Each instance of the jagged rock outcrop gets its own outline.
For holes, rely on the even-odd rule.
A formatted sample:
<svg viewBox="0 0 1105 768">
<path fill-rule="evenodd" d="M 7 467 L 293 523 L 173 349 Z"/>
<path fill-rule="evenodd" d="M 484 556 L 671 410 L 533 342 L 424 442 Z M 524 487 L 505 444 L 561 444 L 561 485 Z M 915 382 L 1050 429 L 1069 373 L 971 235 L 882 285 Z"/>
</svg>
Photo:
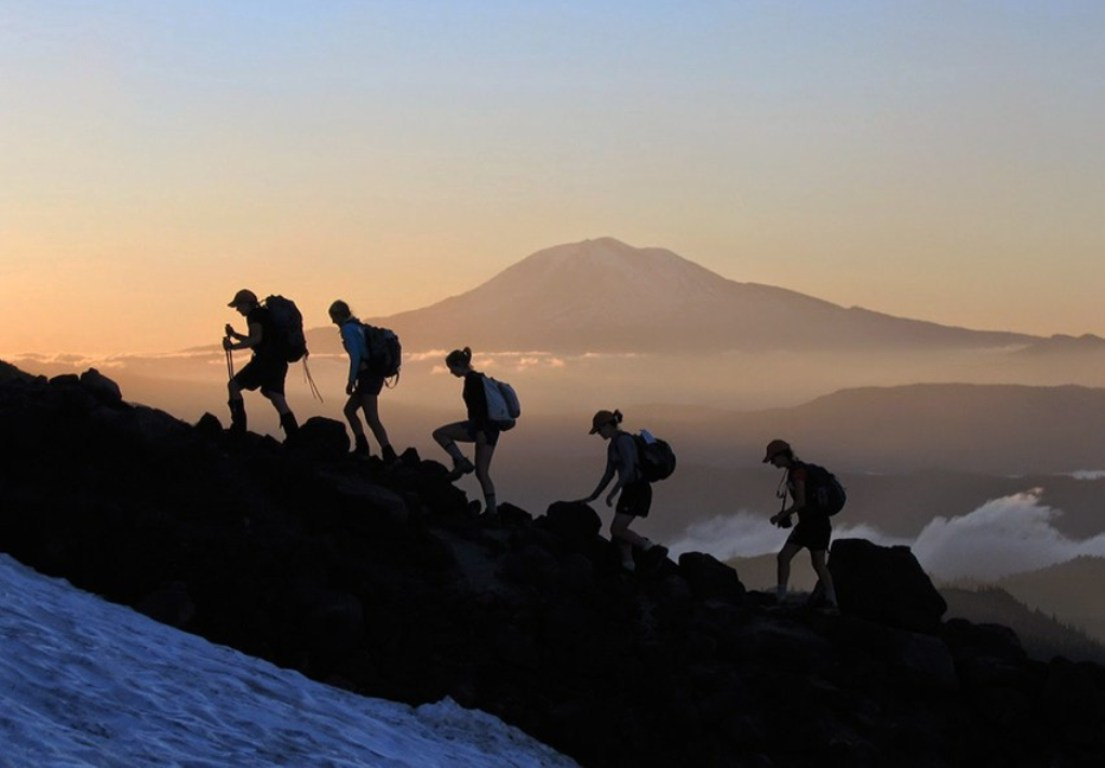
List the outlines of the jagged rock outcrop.
<svg viewBox="0 0 1105 768">
<path fill-rule="evenodd" d="M 623 571 L 594 508 L 558 503 L 537 516 L 504 502 L 497 522 L 474 517 L 466 496 L 447 481 L 445 467 L 408 450 L 394 467 L 351 459 L 340 423 L 321 420 L 303 425 L 305 438 L 285 446 L 256 434 L 233 440 L 210 415 L 193 427 L 153 409 L 128 404 L 98 375 L 43 380 L 0 369 L 0 433 L 8 449 L 0 478 L 0 549 L 43 571 L 185 629 L 358 692 L 414 703 L 449 696 L 493 713 L 590 766 L 777 766 L 1098 765 L 1105 759 L 1105 669 L 1058 659 L 1047 664 L 1028 660 L 1014 635 L 1002 627 L 941 620 L 942 607 L 910 553 L 857 541 L 837 541 L 830 559 L 845 611 L 838 616 L 776 603 L 771 595 L 746 591 L 733 570 L 704 554 L 690 553 L 632 575 Z"/>
</svg>

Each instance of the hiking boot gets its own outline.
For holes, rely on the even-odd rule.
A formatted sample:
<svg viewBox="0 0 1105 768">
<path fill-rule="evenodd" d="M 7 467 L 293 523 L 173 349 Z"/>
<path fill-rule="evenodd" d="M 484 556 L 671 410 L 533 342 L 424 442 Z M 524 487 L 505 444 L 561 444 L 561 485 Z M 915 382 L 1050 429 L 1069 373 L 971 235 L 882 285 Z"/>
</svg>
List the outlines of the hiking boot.
<svg viewBox="0 0 1105 768">
<path fill-rule="evenodd" d="M 243 400 L 229 400 L 228 405 L 230 410 L 231 420 L 229 431 L 235 435 L 243 435 L 246 431 L 247 419 Z"/>
<path fill-rule="evenodd" d="M 448 478 L 450 481 L 454 481 L 466 474 L 474 472 L 475 468 L 471 461 L 466 458 L 463 458 L 454 462 L 454 469 L 449 473 Z"/>
<path fill-rule="evenodd" d="M 370 451 L 366 435 L 359 434 L 355 436 L 355 446 L 352 454 L 357 457 L 364 458 L 368 458 L 370 454 Z"/>
<path fill-rule="evenodd" d="M 394 449 L 390 444 L 381 447 L 381 451 L 384 462 L 388 465 L 392 465 L 398 462 L 399 458 Z"/>
</svg>

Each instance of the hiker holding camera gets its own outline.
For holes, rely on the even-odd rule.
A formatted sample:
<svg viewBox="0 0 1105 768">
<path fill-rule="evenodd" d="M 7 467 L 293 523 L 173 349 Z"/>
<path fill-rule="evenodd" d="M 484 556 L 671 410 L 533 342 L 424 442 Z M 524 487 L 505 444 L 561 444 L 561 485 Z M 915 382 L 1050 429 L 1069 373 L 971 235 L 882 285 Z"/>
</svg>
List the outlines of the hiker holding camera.
<svg viewBox="0 0 1105 768">
<path fill-rule="evenodd" d="M 633 435 L 618 428 L 624 417 L 620 411 L 600 410 L 594 415 L 590 434 L 598 434 L 608 442 L 606 467 L 603 475 L 592 494 L 579 502 L 588 503 L 598 498 L 609 483 L 616 478 L 614 485 L 605 498 L 607 506 L 613 506 L 616 497 L 617 503 L 610 530 L 612 539 L 619 549 L 623 568 L 629 571 L 637 569 L 633 555 L 634 546 L 650 554 L 650 560 L 658 562 L 666 556 L 667 549 L 632 531 L 629 527 L 636 517 L 645 517 L 649 514 L 652 498 L 651 484 L 639 469 L 637 444 Z"/>
<path fill-rule="evenodd" d="M 237 333 L 230 324 L 226 324 L 223 345 L 228 354 L 234 350 L 251 349 L 253 353 L 251 361 L 228 380 L 228 387 L 232 434 L 245 434 L 247 421 L 242 391 L 260 389 L 261 394 L 272 403 L 278 414 L 287 439 L 298 431 L 298 424 L 285 399 L 285 381 L 289 363 L 280 353 L 270 310 L 259 302 L 256 294 L 246 288 L 238 291 L 228 305 L 247 319 L 248 334 Z"/>
<path fill-rule="evenodd" d="M 775 439 L 768 444 L 763 462 L 786 470 L 782 499 L 789 493 L 793 503 L 770 518 L 770 522 L 782 528 L 790 527 L 792 515 L 797 515 L 798 521 L 777 556 L 777 599 L 781 603 L 786 596 L 791 560 L 803 548 L 809 548 L 812 566 L 819 579 L 824 597 L 832 610 L 837 609 L 837 599 L 832 577 L 826 562 L 831 534 L 830 516 L 835 513 L 825 500 L 825 495 L 814 481 L 814 474 L 827 473 L 821 468 L 800 461 L 786 441 Z"/>
</svg>

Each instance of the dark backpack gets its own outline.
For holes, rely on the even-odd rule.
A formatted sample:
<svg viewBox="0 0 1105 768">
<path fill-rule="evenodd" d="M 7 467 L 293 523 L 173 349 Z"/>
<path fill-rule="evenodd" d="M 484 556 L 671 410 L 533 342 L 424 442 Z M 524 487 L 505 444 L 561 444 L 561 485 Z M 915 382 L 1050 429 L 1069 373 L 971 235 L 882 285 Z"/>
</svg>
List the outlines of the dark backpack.
<svg viewBox="0 0 1105 768">
<path fill-rule="evenodd" d="M 307 346 L 303 326 L 302 316 L 294 302 L 280 295 L 272 295 L 265 300 L 264 305 L 269 311 L 273 333 L 272 348 L 278 357 L 290 363 L 298 361 L 307 355 Z"/>
<path fill-rule="evenodd" d="M 400 371 L 402 351 L 399 338 L 392 330 L 361 323 L 362 331 L 365 341 L 368 369 L 372 374 L 386 378 L 397 377 Z"/>
<path fill-rule="evenodd" d="M 676 458 L 674 452 L 668 443 L 661 439 L 653 438 L 651 442 L 642 434 L 633 434 L 637 450 L 637 465 L 643 477 L 650 482 L 654 482 L 665 479 L 672 474 L 676 466 Z"/>
<path fill-rule="evenodd" d="M 847 497 L 845 489 L 834 474 L 820 466 L 812 464 L 805 464 L 807 472 L 806 489 L 806 498 L 807 504 L 814 505 L 826 512 L 829 516 L 833 516 L 840 512 L 846 503 Z"/>
</svg>

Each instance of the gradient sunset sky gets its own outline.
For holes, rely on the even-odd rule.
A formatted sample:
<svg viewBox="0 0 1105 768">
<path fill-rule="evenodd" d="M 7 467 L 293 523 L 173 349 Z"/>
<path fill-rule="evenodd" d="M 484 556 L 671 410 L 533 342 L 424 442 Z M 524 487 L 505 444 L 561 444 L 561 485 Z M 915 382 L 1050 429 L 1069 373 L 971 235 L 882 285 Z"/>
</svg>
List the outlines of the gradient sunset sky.
<svg viewBox="0 0 1105 768">
<path fill-rule="evenodd" d="M 166 351 L 218 341 L 233 291 L 244 286 L 295 297 L 312 325 L 325 325 L 329 300 L 345 297 L 364 317 L 415 308 L 469 289 L 537 249 L 610 235 L 633 245 L 666 247 L 731 279 L 776 284 L 839 303 L 956 325 L 1037 333 L 1105 333 L 1105 2 L 777 2 L 459 2 L 264 2 L 0 0 L 0 353 Z"/>
</svg>

